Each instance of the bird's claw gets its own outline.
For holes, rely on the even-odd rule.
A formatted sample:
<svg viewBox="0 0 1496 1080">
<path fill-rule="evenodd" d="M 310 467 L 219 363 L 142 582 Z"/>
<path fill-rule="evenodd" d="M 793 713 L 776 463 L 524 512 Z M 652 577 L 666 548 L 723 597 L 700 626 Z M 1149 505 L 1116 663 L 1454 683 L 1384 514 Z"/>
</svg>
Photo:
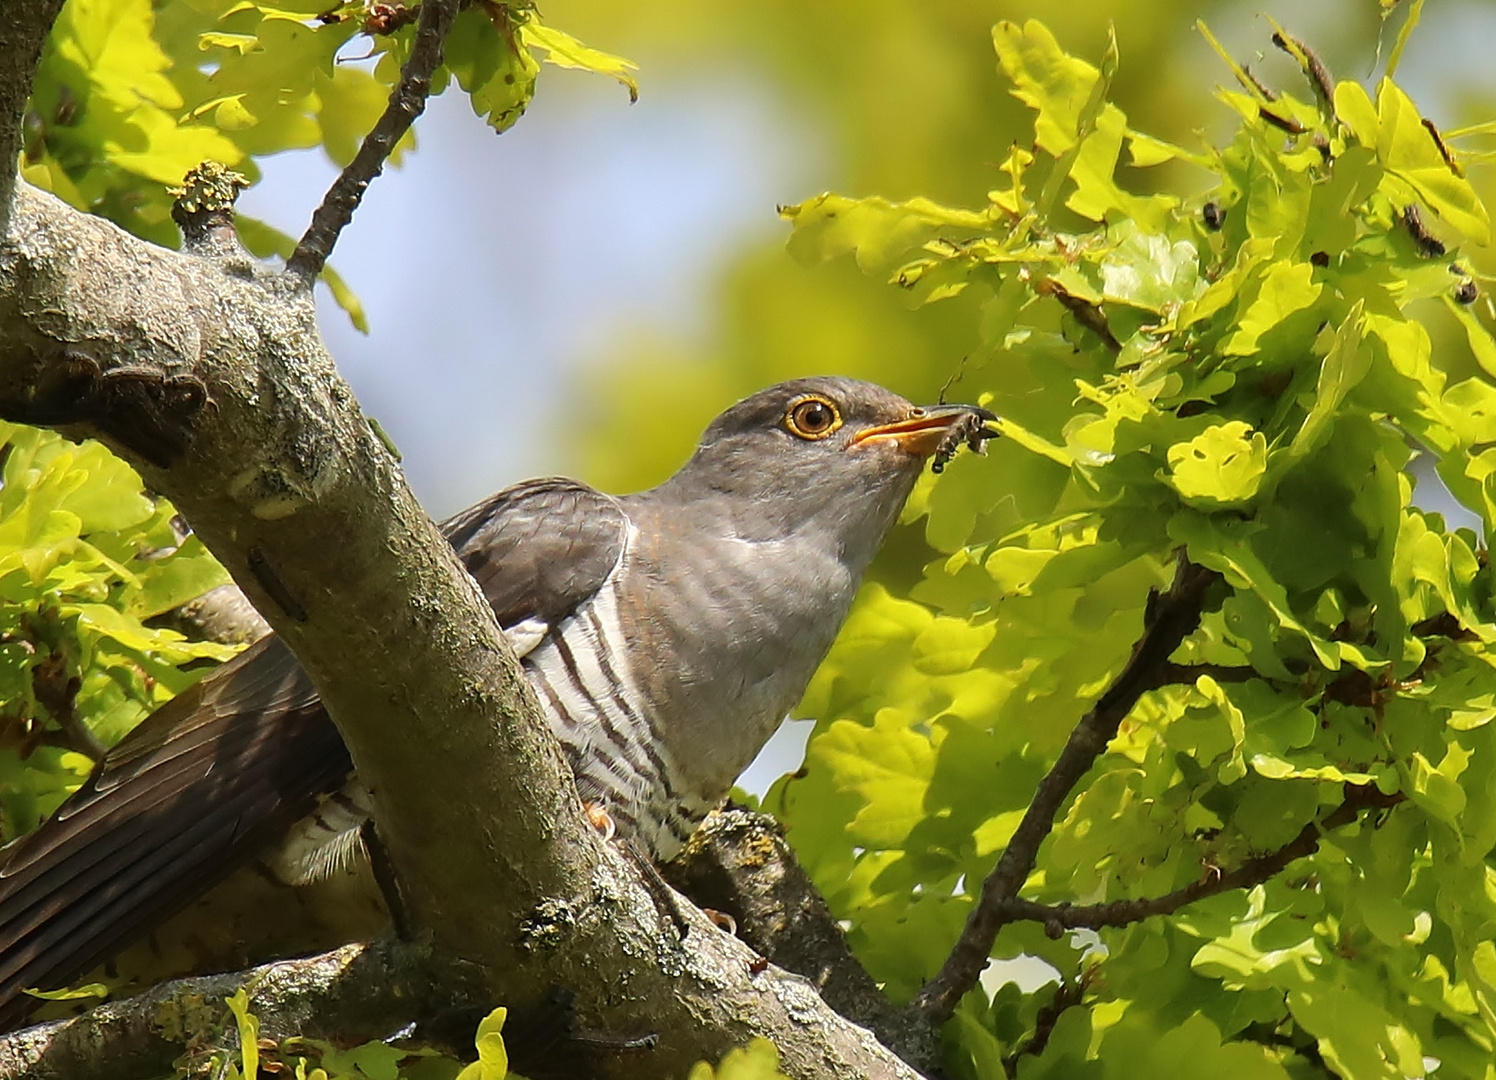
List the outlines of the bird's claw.
<svg viewBox="0 0 1496 1080">
<path fill-rule="evenodd" d="M 604 843 L 611 841 L 617 833 L 616 823 L 603 805 L 592 801 L 588 801 L 583 804 L 584 812 L 590 824 L 601 836 Z"/>
<path fill-rule="evenodd" d="M 736 937 L 738 928 L 735 918 L 726 912 L 711 908 L 700 909 L 707 919 L 730 936 Z"/>
</svg>

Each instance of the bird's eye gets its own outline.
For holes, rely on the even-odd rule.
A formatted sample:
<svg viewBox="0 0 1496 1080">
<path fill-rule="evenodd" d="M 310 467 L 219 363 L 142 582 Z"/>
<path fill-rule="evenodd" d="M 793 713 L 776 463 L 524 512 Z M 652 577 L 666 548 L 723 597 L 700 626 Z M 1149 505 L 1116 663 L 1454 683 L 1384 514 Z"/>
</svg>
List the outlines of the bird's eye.
<svg viewBox="0 0 1496 1080">
<path fill-rule="evenodd" d="M 842 425 L 842 418 L 836 406 L 830 401 L 821 397 L 807 397 L 792 404 L 785 415 L 785 425 L 791 433 L 803 439 L 814 440 L 825 438 Z"/>
</svg>

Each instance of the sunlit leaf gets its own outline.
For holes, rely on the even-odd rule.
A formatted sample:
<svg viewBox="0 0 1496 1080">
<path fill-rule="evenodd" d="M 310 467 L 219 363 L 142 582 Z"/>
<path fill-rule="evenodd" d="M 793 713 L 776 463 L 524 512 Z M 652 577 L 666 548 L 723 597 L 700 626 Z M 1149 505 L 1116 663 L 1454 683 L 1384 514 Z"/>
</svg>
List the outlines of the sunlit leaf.
<svg viewBox="0 0 1496 1080">
<path fill-rule="evenodd" d="M 628 89 L 631 102 L 638 100 L 639 87 L 632 73 L 637 70 L 637 65 L 625 59 L 588 47 L 566 33 L 541 23 L 538 18 L 532 16 L 521 25 L 521 34 L 524 44 L 546 51 L 545 61 L 561 67 L 585 70 L 612 77 Z"/>
</svg>

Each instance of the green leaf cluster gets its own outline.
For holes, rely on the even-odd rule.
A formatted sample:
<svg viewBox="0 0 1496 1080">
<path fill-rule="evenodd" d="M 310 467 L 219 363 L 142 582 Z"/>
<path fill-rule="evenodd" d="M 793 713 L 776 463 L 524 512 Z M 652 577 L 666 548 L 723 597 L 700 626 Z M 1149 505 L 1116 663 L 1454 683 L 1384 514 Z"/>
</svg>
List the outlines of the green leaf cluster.
<svg viewBox="0 0 1496 1080">
<path fill-rule="evenodd" d="M 510 1070 L 501 1032 L 508 1010 L 497 1008 L 481 1021 L 473 1039 L 478 1059 L 468 1065 L 429 1048 L 413 1047 L 377 1040 L 345 1048 L 326 1041 L 295 1036 L 278 1041 L 261 1037 L 258 1016 L 251 1010 L 253 983 L 223 1000 L 228 1013 L 216 1015 L 205 1001 L 188 1017 L 173 1006 L 163 1013 L 163 1028 L 197 1048 L 178 1061 L 178 1075 L 208 1075 L 244 1080 L 264 1075 L 293 1076 L 298 1080 L 502 1080 L 524 1080 Z"/>
<path fill-rule="evenodd" d="M 754 1039 L 747 1046 L 729 1051 L 715 1069 L 705 1062 L 699 1063 L 689 1073 L 687 1080 L 788 1080 L 779 1069 L 778 1051 L 770 1041 L 762 1039 Z"/>
<path fill-rule="evenodd" d="M 229 579 L 198 539 L 178 533 L 171 504 L 144 492 L 138 475 L 98 443 L 74 444 L 52 433 L 0 422 L 0 770 L 0 839 L 8 840 L 31 829 L 84 780 L 93 763 L 90 754 L 113 743 L 160 704 L 192 683 L 211 662 L 227 659 L 235 650 L 211 643 L 187 641 L 178 631 L 150 624 L 153 619 Z"/>
<path fill-rule="evenodd" d="M 638 99 L 638 86 L 632 75 L 634 63 L 588 47 L 560 30 L 544 25 L 534 7 L 526 3 L 501 4 L 484 0 L 460 12 L 447 42 L 444 65 L 433 85 L 438 92 L 445 86 L 448 73 L 469 96 L 474 112 L 498 132 L 506 131 L 523 113 L 533 96 L 542 59 L 560 67 L 588 70 L 614 78 L 628 89 L 631 101 Z"/>
<path fill-rule="evenodd" d="M 849 253 L 921 305 L 976 296 L 983 318 L 960 390 L 1000 414 L 1003 439 L 920 484 L 908 512 L 940 553 L 906 597 L 869 585 L 801 708 L 819 720 L 805 770 L 767 799 L 875 977 L 902 999 L 935 974 L 1042 777 L 1075 724 L 1129 659 L 1151 590 L 1167 586 L 1177 556 L 1221 573 L 1203 619 L 1063 809 L 1022 895 L 1052 905 L 1162 896 L 1285 846 L 1361 788 L 1392 804 L 1331 832 L 1280 875 L 1126 927 L 1052 938 L 1035 922 L 1007 926 L 993 955 L 1042 957 L 1064 979 L 1059 1015 L 1039 1019 L 1048 997 L 991 985 L 970 993 L 945 1034 L 954 1076 L 1254 1076 L 1414 1077 L 1486 1077 L 1496 1049 L 1496 606 L 1484 536 L 1496 523 L 1494 311 L 1459 249 L 1489 242 L 1490 221 L 1459 160 L 1394 81 L 1269 95 L 1242 70 L 1239 87 L 1217 91 L 1238 124 L 1225 144 L 1189 150 L 1134 130 L 1107 90 L 1121 60 L 1112 42 L 1098 66 L 1066 53 L 1042 24 L 996 26 L 998 66 L 1034 119 L 1033 139 L 1011 148 L 981 209 L 826 195 L 789 209 L 792 252 L 809 262 Z M 1441 483 L 1482 525 L 1458 529 L 1414 500 L 1415 486 Z M 1191 198 L 1148 189 L 1148 170 L 1168 161 L 1191 165 L 1207 193 Z M 1431 340 L 1457 325 L 1469 350 L 1435 357 Z"/>
</svg>

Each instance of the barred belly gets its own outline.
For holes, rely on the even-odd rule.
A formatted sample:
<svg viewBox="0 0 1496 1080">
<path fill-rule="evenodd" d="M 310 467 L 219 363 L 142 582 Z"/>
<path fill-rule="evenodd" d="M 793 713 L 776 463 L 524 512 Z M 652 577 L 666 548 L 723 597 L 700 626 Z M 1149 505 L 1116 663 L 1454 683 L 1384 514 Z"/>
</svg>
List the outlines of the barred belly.
<svg viewBox="0 0 1496 1080">
<path fill-rule="evenodd" d="M 691 791 L 657 731 L 655 715 L 632 673 L 619 617 L 619 581 L 626 554 L 595 596 L 554 627 L 533 619 L 506 630 L 553 732 L 566 751 L 582 800 L 601 806 L 625 834 L 662 862 L 675 856 L 716 803 Z M 372 810 L 370 795 L 355 777 L 342 790 L 323 799 L 316 812 L 296 825 L 267 862 L 285 883 L 298 885 L 323 879 L 366 856 L 361 831 Z"/>
<path fill-rule="evenodd" d="M 714 805 L 686 790 L 676 763 L 656 731 L 656 719 L 629 666 L 626 641 L 619 624 L 619 572 L 615 569 L 596 596 L 555 627 L 522 661 L 555 735 L 565 748 L 583 801 L 601 805 L 627 835 L 662 861 L 673 858 Z"/>
</svg>

